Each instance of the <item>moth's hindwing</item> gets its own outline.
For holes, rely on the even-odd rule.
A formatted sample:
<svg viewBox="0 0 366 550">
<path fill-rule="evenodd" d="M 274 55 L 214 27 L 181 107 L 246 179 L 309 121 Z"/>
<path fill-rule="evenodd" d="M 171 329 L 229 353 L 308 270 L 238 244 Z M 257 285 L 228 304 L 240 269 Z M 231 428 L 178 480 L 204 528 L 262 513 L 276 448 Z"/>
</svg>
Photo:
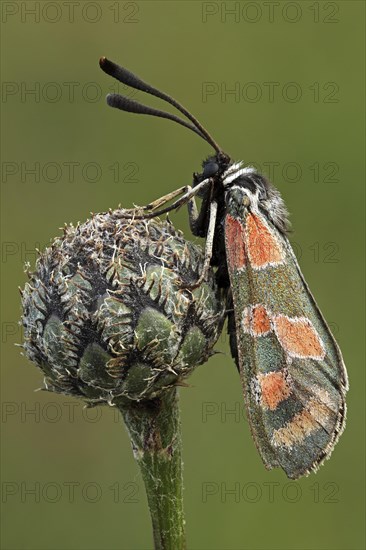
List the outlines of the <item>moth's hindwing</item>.
<svg viewBox="0 0 366 550">
<path fill-rule="evenodd" d="M 251 212 L 244 208 L 242 217 L 227 212 L 225 219 L 225 242 L 229 275 L 233 298 L 238 359 L 247 413 L 255 443 L 267 468 L 282 467 L 289 478 L 295 479 L 316 469 L 331 452 L 344 426 L 346 408 L 344 396 L 348 388 L 347 377 L 340 351 L 303 277 L 288 239 L 260 212 Z"/>
</svg>

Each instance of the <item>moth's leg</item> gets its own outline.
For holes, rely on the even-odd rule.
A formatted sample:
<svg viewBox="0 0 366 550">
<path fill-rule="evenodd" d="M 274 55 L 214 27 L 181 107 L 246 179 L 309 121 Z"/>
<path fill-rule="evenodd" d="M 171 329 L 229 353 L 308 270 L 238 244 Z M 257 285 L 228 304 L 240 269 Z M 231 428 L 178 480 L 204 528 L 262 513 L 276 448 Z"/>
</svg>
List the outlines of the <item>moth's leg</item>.
<svg viewBox="0 0 366 550">
<path fill-rule="evenodd" d="M 178 208 L 185 204 L 193 197 L 199 192 L 203 190 L 211 183 L 211 179 L 206 179 L 200 183 L 195 187 L 186 192 L 181 198 L 177 200 L 171 205 L 167 207 L 157 211 L 149 213 L 143 214 L 137 214 L 144 208 L 137 208 L 133 210 L 123 210 L 119 213 L 119 217 L 123 218 L 134 219 L 150 219 L 162 215 Z"/>
<path fill-rule="evenodd" d="M 194 236 L 201 237 L 206 237 L 207 233 L 207 227 L 208 219 L 210 212 L 210 206 L 212 198 L 212 193 L 207 193 L 203 198 L 201 206 L 199 212 L 196 205 L 195 199 L 193 197 L 188 203 L 188 208 L 190 227 L 191 231 Z"/>
<path fill-rule="evenodd" d="M 195 198 L 193 195 L 188 201 L 187 206 L 189 219 L 189 223 L 191 231 L 193 235 L 198 236 L 196 232 L 196 228 L 198 219 L 199 217 L 199 213 L 196 202 Z M 192 187 L 191 186 L 187 186 L 187 191 L 188 193 L 192 191 Z"/>
<path fill-rule="evenodd" d="M 205 254 L 204 264 L 202 270 L 201 274 L 198 280 L 192 285 L 187 286 L 186 288 L 192 289 L 196 288 L 206 279 L 210 265 L 212 255 L 215 230 L 217 215 L 217 202 L 213 200 L 210 204 L 210 215 L 208 228 L 206 237 Z"/>
<path fill-rule="evenodd" d="M 191 186 L 184 186 L 164 196 L 159 198 L 145 206 L 141 209 L 152 211 L 161 206 L 180 195 L 181 195 L 191 190 Z"/>
<path fill-rule="evenodd" d="M 200 275 L 199 283 L 203 281 L 206 277 L 209 269 L 212 256 L 214 238 L 217 215 L 217 201 L 212 201 L 210 205 L 210 216 L 208 229 L 206 238 L 205 253 L 205 257 L 204 264 L 201 276 Z"/>
<path fill-rule="evenodd" d="M 189 200 L 187 205 L 188 209 L 189 219 L 190 228 L 193 235 L 199 237 L 207 237 L 207 218 L 210 214 L 210 205 L 212 201 L 213 186 L 211 184 L 211 189 L 210 189 L 204 193 L 202 202 L 199 212 L 196 203 L 195 197 L 193 197 Z M 189 188 L 190 190 L 193 188 Z"/>
</svg>

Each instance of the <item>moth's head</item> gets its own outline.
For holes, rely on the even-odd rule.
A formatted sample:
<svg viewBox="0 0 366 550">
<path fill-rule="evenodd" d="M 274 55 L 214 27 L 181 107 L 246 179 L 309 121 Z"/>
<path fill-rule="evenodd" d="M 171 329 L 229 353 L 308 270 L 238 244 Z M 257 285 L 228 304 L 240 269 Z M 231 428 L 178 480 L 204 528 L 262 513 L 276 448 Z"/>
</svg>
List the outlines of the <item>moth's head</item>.
<svg viewBox="0 0 366 550">
<path fill-rule="evenodd" d="M 259 174 L 254 167 L 246 166 L 239 162 L 230 166 L 223 176 L 223 183 L 225 191 L 225 201 L 228 211 L 233 215 L 240 218 L 244 217 L 246 211 L 259 212 L 263 214 L 282 232 L 287 232 L 290 228 L 289 215 L 283 200 L 278 190 L 263 176 Z"/>
<path fill-rule="evenodd" d="M 202 172 L 193 174 L 193 187 L 206 180 L 210 178 L 216 183 L 222 183 L 223 178 L 229 167 L 231 163 L 229 156 L 224 153 L 220 152 L 212 156 L 207 157 L 202 163 Z M 201 196 L 199 192 L 197 196 Z"/>
</svg>

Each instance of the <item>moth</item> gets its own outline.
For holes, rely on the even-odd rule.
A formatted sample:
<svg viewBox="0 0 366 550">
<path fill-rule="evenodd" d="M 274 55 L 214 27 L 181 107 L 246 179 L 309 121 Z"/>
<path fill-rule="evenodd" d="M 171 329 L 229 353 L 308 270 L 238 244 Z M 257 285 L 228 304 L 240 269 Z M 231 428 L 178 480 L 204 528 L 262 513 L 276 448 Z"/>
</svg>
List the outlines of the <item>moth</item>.
<svg viewBox="0 0 366 550">
<path fill-rule="evenodd" d="M 159 98 L 176 108 L 187 120 L 176 115 L 149 107 L 119 94 L 109 94 L 106 99 L 109 106 L 125 111 L 167 118 L 186 127 L 197 134 L 213 148 L 214 153 L 203 162 L 201 172 L 193 174 L 193 185 L 182 187 L 127 215 L 136 218 L 149 218 L 162 215 L 187 203 L 191 230 L 193 235 L 205 238 L 205 261 L 200 280 L 204 278 L 210 265 L 216 268 L 216 279 L 228 302 L 228 324 L 231 352 L 240 373 L 246 411 L 255 444 L 267 469 L 281 467 L 289 478 L 296 479 L 317 469 L 331 453 L 345 425 L 346 411 L 345 395 L 348 389 L 347 374 L 340 350 L 305 280 L 288 239 L 289 222 L 287 210 L 279 192 L 263 175 L 241 161 L 235 162 L 221 148 L 194 116 L 173 98 L 144 82 L 132 73 L 103 57 L 99 63 L 103 71 L 126 85 Z M 196 205 L 196 196 L 202 199 L 200 211 Z"/>
</svg>

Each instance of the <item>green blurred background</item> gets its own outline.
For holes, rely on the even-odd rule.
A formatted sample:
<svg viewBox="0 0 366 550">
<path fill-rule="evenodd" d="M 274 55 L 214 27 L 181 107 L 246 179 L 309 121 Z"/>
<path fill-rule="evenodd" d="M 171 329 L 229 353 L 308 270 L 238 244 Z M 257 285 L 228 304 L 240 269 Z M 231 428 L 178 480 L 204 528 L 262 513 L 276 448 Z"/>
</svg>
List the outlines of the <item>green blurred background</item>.
<svg viewBox="0 0 366 550">
<path fill-rule="evenodd" d="M 363 118 L 364 86 L 364 3 L 355 1 L 319 2 L 96 2 L 2 2 L 2 377 L 2 428 L 3 550 L 151 549 L 150 521 L 142 481 L 132 456 L 128 436 L 114 411 L 100 408 L 86 413 L 78 401 L 34 390 L 42 385 L 41 373 L 22 356 L 14 344 L 21 341 L 18 285 L 25 285 L 24 262 L 34 263 L 34 247 L 44 248 L 64 222 L 86 220 L 90 211 L 97 212 L 119 205 L 143 204 L 190 181 L 192 172 L 199 170 L 202 159 L 211 152 L 201 139 L 168 121 L 121 113 L 105 106 L 104 95 L 117 89 L 113 81 L 98 69 L 98 56 L 106 55 L 177 98 L 194 113 L 232 157 L 256 163 L 273 178 L 287 202 L 295 229 L 292 239 L 306 278 L 341 346 L 350 376 L 348 425 L 332 457 L 317 474 L 293 483 L 280 471 L 265 471 L 242 416 L 241 387 L 224 334 L 216 347 L 221 351 L 191 377 L 191 387 L 181 390 L 185 472 L 185 501 L 189 550 L 288 549 L 364 549 L 364 326 L 363 322 L 364 148 Z M 189 235 L 186 211 L 171 215 L 174 223 Z"/>
</svg>

